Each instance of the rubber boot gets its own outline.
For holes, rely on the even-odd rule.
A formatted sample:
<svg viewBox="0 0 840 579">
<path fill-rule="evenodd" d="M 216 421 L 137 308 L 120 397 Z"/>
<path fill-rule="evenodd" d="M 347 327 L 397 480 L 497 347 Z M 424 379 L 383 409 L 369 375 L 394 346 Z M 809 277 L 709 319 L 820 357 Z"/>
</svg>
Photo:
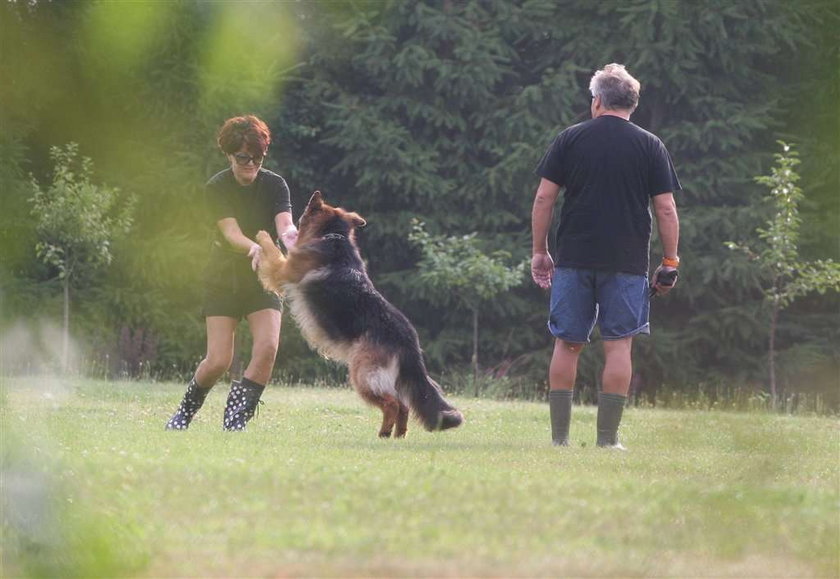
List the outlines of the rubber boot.
<svg viewBox="0 0 840 579">
<path fill-rule="evenodd" d="M 599 392 L 597 423 L 597 446 L 619 450 L 627 450 L 618 440 L 618 430 L 622 417 L 624 406 L 626 401 L 626 397 L 621 395 Z"/>
<path fill-rule="evenodd" d="M 261 402 L 260 398 L 265 386 L 261 385 L 243 377 L 239 382 L 233 380 L 224 413 L 223 428 L 227 431 L 241 431 L 245 430 L 247 422 L 254 416 L 257 406 Z"/>
<path fill-rule="evenodd" d="M 165 427 L 166 430 L 187 430 L 194 416 L 202 406 L 208 393 L 211 388 L 200 388 L 194 377 L 193 377 L 189 383 L 185 394 L 176 412 L 167 423 Z"/>
<path fill-rule="evenodd" d="M 552 441 L 554 446 L 569 446 L 569 432 L 572 408 L 573 390 L 549 390 L 549 404 L 551 425 Z"/>
</svg>

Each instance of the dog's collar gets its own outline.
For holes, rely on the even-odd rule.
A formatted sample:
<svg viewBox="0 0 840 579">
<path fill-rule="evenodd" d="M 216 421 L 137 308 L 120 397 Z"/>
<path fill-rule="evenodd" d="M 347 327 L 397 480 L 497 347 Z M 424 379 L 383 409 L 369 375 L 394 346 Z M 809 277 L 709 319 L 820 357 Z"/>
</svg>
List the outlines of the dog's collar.
<svg viewBox="0 0 840 579">
<path fill-rule="evenodd" d="M 336 233 L 329 233 L 325 235 L 324 235 L 322 239 L 329 240 L 335 239 L 339 240 L 343 240 L 347 238 L 344 235 Z"/>
</svg>

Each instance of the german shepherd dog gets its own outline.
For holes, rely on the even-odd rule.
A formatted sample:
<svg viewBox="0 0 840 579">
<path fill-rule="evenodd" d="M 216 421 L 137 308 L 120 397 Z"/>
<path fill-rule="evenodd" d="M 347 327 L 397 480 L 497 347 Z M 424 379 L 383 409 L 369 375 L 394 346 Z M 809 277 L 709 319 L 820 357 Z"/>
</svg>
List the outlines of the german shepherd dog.
<svg viewBox="0 0 840 579">
<path fill-rule="evenodd" d="M 463 422 L 463 415 L 444 399 L 439 385 L 429 377 L 423 359 L 416 330 L 406 317 L 377 291 L 370 280 L 355 241 L 355 229 L 367 223 L 358 214 L 324 204 L 320 191 L 315 191 L 299 221 L 299 237 L 294 247 L 285 256 L 265 231 L 258 232 L 257 239 L 263 254 L 258 270 L 259 278 L 265 289 L 286 295 L 293 316 L 309 345 L 324 356 L 348 364 L 351 384 L 365 401 L 380 408 L 383 414 L 379 437 L 405 437 L 410 409 L 427 431 L 455 428 Z"/>
</svg>

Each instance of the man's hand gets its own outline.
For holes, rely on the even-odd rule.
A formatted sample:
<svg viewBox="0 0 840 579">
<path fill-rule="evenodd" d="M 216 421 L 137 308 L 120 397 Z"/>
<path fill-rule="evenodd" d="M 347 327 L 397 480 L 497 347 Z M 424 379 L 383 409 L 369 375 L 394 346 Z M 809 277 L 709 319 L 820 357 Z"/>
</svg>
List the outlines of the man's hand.
<svg viewBox="0 0 840 579">
<path fill-rule="evenodd" d="M 676 268 L 662 265 L 660 265 L 651 276 L 650 285 L 653 291 L 650 293 L 660 296 L 664 296 L 675 286 L 677 281 Z M 660 283 L 660 275 L 666 282 L 666 284 Z M 668 275 L 671 272 L 675 272 L 672 277 Z"/>
<path fill-rule="evenodd" d="M 251 247 L 247 255 L 251 258 L 251 266 L 253 271 L 256 271 L 259 265 L 262 253 L 262 248 L 258 244 L 254 243 Z"/>
<path fill-rule="evenodd" d="M 551 281 L 554 269 L 554 264 L 551 256 L 547 253 L 535 253 L 532 258 L 531 269 L 532 278 L 539 287 L 546 289 L 551 286 Z"/>
</svg>

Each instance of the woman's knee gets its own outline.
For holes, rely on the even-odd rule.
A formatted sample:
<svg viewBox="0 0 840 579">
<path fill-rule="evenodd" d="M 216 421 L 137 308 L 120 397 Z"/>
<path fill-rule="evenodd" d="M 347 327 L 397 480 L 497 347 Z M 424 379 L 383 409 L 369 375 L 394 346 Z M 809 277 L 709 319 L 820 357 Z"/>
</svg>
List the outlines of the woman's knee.
<svg viewBox="0 0 840 579">
<path fill-rule="evenodd" d="M 279 339 L 264 339 L 254 342 L 252 349 L 252 359 L 260 363 L 264 363 L 268 365 L 273 365 L 279 346 Z"/>
<path fill-rule="evenodd" d="M 219 376 L 225 373 L 231 365 L 232 361 L 232 353 L 229 355 L 210 352 L 205 359 L 205 370 L 207 373 Z"/>
</svg>

